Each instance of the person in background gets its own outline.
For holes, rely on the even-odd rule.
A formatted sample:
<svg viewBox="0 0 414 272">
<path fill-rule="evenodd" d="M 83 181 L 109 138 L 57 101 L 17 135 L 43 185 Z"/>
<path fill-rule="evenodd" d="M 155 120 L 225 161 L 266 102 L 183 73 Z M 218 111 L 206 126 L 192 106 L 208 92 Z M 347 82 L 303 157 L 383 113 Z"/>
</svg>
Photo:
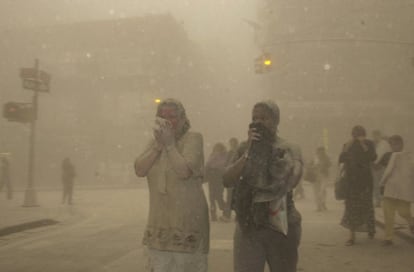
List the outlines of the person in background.
<svg viewBox="0 0 414 272">
<path fill-rule="evenodd" d="M 143 152 L 135 161 L 135 172 L 138 177 L 147 177 L 150 198 L 148 219 L 143 241 L 148 253 L 147 271 L 154 272 L 207 272 L 209 245 L 209 230 L 208 207 L 202 186 L 204 170 L 203 138 L 200 133 L 190 131 L 190 123 L 187 117 L 185 109 L 181 102 L 174 99 L 167 99 L 159 102 L 156 113 L 156 122 L 154 130 L 154 138 L 149 143 Z"/>
<path fill-rule="evenodd" d="M 66 204 L 72 205 L 73 203 L 74 180 L 76 176 L 76 172 L 75 168 L 70 159 L 70 158 L 66 157 L 62 162 L 62 183 L 63 187 L 62 204 L 68 203 Z"/>
<path fill-rule="evenodd" d="M 352 128 L 352 139 L 344 144 L 342 152 L 339 157 L 339 163 L 344 163 L 345 175 L 348 186 L 345 199 L 345 208 L 343 217 L 341 221 L 341 225 L 350 230 L 350 238 L 344 243 L 348 246 L 355 245 L 355 232 L 368 232 L 368 237 L 373 240 L 375 233 L 375 219 L 373 203 L 373 181 L 371 167 L 372 162 L 376 159 L 376 154 L 374 144 L 371 140 L 366 139 L 366 131 L 364 127 L 358 125 Z"/>
<path fill-rule="evenodd" d="M 313 162 L 313 166 L 315 170 L 315 179 L 313 183 L 312 183 L 317 210 L 318 211 L 323 211 L 327 210 L 326 203 L 326 188 L 329 181 L 329 173 L 331 165 L 330 159 L 328 156 L 324 147 L 318 147 L 316 150 L 315 158 Z"/>
<path fill-rule="evenodd" d="M 305 193 L 305 191 L 303 187 L 303 179 L 301 179 L 298 184 L 295 188 L 293 192 L 293 196 L 294 200 L 299 200 L 304 199 L 306 198 Z"/>
<path fill-rule="evenodd" d="M 223 222 L 230 222 L 231 220 L 231 214 L 232 208 L 231 210 L 232 200 L 233 188 L 226 188 L 226 205 L 223 214 L 224 215 L 218 219 Z M 227 166 L 231 165 L 235 160 L 237 156 L 237 151 L 239 146 L 239 142 L 237 138 L 234 137 L 229 139 L 229 150 L 227 154 Z"/>
<path fill-rule="evenodd" d="M 379 184 L 383 174 L 385 168 L 380 162 L 386 153 L 391 151 L 390 146 L 388 142 L 382 134 L 380 130 L 375 130 L 372 132 L 372 136 L 375 146 L 376 153 L 378 158 L 373 162 L 372 168 L 373 174 L 373 194 L 375 207 L 381 207 L 381 201 L 382 197 L 380 193 L 380 188 Z"/>
<path fill-rule="evenodd" d="M 224 212 L 226 204 L 223 198 L 224 189 L 223 182 L 223 174 L 225 170 L 227 163 L 227 151 L 225 145 L 222 143 L 216 143 L 213 147 L 212 153 L 210 155 L 207 161 L 205 168 L 205 174 L 204 178 L 208 185 L 209 190 L 210 210 L 210 217 L 211 221 L 218 221 L 217 212 L 217 205 L 220 210 Z"/>
<path fill-rule="evenodd" d="M 6 187 L 6 195 L 8 200 L 11 200 L 13 197 L 13 192 L 11 180 L 10 175 L 10 164 L 9 160 L 5 157 L 2 157 L 0 160 L 0 191 L 4 188 L 2 187 Z"/>
<path fill-rule="evenodd" d="M 302 179 L 304 164 L 301 149 L 298 145 L 291 143 L 287 143 L 289 152 L 290 152 L 293 160 L 293 170 L 288 180 L 288 191 L 286 199 L 287 201 L 288 230 L 287 237 L 288 241 L 287 260 L 287 272 L 296 272 L 299 258 L 299 254 L 298 250 L 300 245 L 302 230 L 302 217 L 300 213 L 296 208 L 293 196 L 293 192 L 297 190 L 301 183 Z"/>
<path fill-rule="evenodd" d="M 301 178 L 303 165 L 300 149 L 284 140 L 277 135 L 277 130 L 280 118 L 279 107 L 272 101 L 264 101 L 254 105 L 252 113 L 252 122 L 249 127 L 247 141 L 240 144 L 236 160 L 227 169 L 224 175 L 224 186 L 229 187 L 234 187 L 233 198 L 233 208 L 236 213 L 237 222 L 234 237 L 234 272 L 264 271 L 266 262 L 268 264 L 271 272 L 281 271 L 288 272 L 296 271 L 298 257 L 297 250 L 299 245 L 301 230 L 301 221 L 299 212 L 295 209 L 293 200 L 292 191 Z M 275 214 L 282 216 L 283 210 L 287 212 L 288 232 L 284 232 L 281 226 L 272 222 L 271 217 Z M 287 210 L 280 209 L 272 210 L 272 203 L 281 201 L 281 199 L 286 199 Z"/>
<path fill-rule="evenodd" d="M 414 220 L 411 214 L 410 207 L 414 200 L 414 163 L 412 153 L 404 150 L 404 143 L 403 138 L 399 135 L 394 135 L 389 138 L 389 141 L 392 151 L 384 155 L 383 165 L 386 165 L 385 171 L 380 183 L 380 190 L 383 195 L 383 206 L 385 229 L 385 238 L 382 244 L 388 246 L 393 244 L 394 228 L 394 220 L 396 212 L 407 221 L 411 232 L 414 234 Z"/>
</svg>

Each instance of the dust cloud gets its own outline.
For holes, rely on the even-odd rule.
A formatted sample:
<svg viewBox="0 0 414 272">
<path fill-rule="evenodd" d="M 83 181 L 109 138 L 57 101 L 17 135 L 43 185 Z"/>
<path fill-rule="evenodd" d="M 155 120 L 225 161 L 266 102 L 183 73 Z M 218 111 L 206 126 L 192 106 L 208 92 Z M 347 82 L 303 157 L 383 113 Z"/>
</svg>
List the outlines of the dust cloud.
<svg viewBox="0 0 414 272">
<path fill-rule="evenodd" d="M 245 141 L 253 105 L 260 100 L 273 99 L 281 108 L 280 135 L 301 146 L 305 158 L 310 160 L 316 147 L 324 146 L 335 162 L 342 146 L 350 137 L 352 127 L 358 124 L 367 128 L 369 138 L 373 130 L 378 129 L 386 136 L 400 133 L 406 140 L 407 149 L 413 148 L 414 130 L 412 125 L 414 73 L 414 5 L 409 1 L 377 1 L 371 0 L 335 1 L 205 0 L 40 0 L 32 1 L 0 1 L 0 100 L 2 104 L 11 101 L 31 103 L 33 92 L 23 88 L 18 69 L 34 66 L 35 59 L 39 59 L 39 68 L 51 75 L 50 91 L 38 94 L 35 177 L 37 187 L 47 188 L 60 186 L 61 160 L 69 156 L 77 168 L 79 183 L 85 186 L 128 186 L 138 181 L 132 170 L 132 162 L 151 137 L 157 99 L 173 97 L 183 102 L 194 130 L 203 133 L 206 155 L 217 142 L 227 143 L 232 136 Z M 27 124 L 6 121 L 4 117 L 0 121 L 0 152 L 8 154 L 14 169 L 15 188 L 24 188 L 26 184 L 30 128 Z M 268 71 L 257 73 L 256 59 L 265 53 L 272 57 L 272 68 Z"/>
</svg>

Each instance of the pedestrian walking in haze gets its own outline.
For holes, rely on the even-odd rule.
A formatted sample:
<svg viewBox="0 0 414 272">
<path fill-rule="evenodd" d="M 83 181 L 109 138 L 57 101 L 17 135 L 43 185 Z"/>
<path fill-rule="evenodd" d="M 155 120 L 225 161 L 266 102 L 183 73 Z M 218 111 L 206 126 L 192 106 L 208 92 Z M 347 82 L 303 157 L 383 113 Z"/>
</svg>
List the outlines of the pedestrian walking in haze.
<svg viewBox="0 0 414 272">
<path fill-rule="evenodd" d="M 0 160 L 0 190 L 1 192 L 4 187 L 6 188 L 6 193 L 7 199 L 11 200 L 13 197 L 13 192 L 11 180 L 10 175 L 10 163 L 9 161 L 6 157 L 2 157 Z"/>
<path fill-rule="evenodd" d="M 224 189 L 223 182 L 223 176 L 227 163 L 227 151 L 225 145 L 222 143 L 216 143 L 213 147 L 212 153 L 210 155 L 205 166 L 205 174 L 204 179 L 208 184 L 209 191 L 210 209 L 210 217 L 211 221 L 217 221 L 217 207 L 224 212 L 226 204 L 223 198 Z"/>
<path fill-rule="evenodd" d="M 318 147 L 316 150 L 315 158 L 313 162 L 313 166 L 315 170 L 315 179 L 313 183 L 312 183 L 314 194 L 317 211 L 323 211 L 327 210 L 326 203 L 326 188 L 328 184 L 329 180 L 329 171 L 331 166 L 331 162 L 328 156 L 324 147 Z"/>
<path fill-rule="evenodd" d="M 345 208 L 341 225 L 350 230 L 350 236 L 346 242 L 347 247 L 355 244 L 355 232 L 368 232 L 368 238 L 373 239 L 375 234 L 375 220 L 373 202 L 373 180 L 371 168 L 371 164 L 376 158 L 376 154 L 374 144 L 371 140 L 366 139 L 366 132 L 364 127 L 357 125 L 352 130 L 352 139 L 344 144 L 342 152 L 339 157 L 339 162 L 344 164 L 345 175 L 347 184 L 347 190 L 345 198 Z"/>
<path fill-rule="evenodd" d="M 230 222 L 231 220 L 231 216 L 232 210 L 231 205 L 232 207 L 232 200 L 233 188 L 225 188 L 226 194 L 226 199 L 225 203 L 226 205 L 223 214 L 224 215 L 218 219 L 223 222 Z M 236 159 L 237 157 L 237 153 L 239 145 L 239 142 L 237 138 L 233 137 L 229 139 L 229 149 L 227 155 L 227 166 L 231 165 Z"/>
<path fill-rule="evenodd" d="M 375 145 L 375 149 L 376 151 L 377 157 L 372 166 L 373 178 L 373 194 L 375 207 L 380 207 L 381 203 L 382 197 L 380 193 L 380 181 L 383 175 L 385 169 L 384 165 L 380 163 L 386 153 L 390 152 L 391 150 L 390 146 L 388 142 L 382 134 L 380 130 L 374 130 L 372 133 L 373 141 Z"/>
<path fill-rule="evenodd" d="M 389 158 L 389 162 L 383 162 L 386 166 L 383 176 L 380 183 L 380 190 L 383 195 L 383 206 L 385 229 L 385 238 L 382 245 L 388 246 L 393 244 L 394 228 L 394 220 L 396 212 L 407 221 L 410 230 L 414 235 L 414 220 L 411 214 L 410 207 L 414 200 L 414 158 L 411 152 L 405 151 L 403 149 L 404 145 L 403 138 L 397 134 L 389 138 L 389 141 L 392 151 L 383 156 Z"/>
<path fill-rule="evenodd" d="M 204 170 L 203 139 L 200 133 L 190 131 L 190 124 L 183 106 L 180 102 L 174 99 L 167 99 L 158 104 L 154 132 L 154 138 L 149 143 L 142 154 L 135 160 L 135 172 L 138 177 L 147 177 L 150 198 L 148 219 L 143 241 L 148 253 L 148 264 L 146 268 L 148 272 L 207 272 L 207 256 L 209 249 L 209 224 L 207 203 L 202 187 Z"/>
<path fill-rule="evenodd" d="M 62 204 L 68 203 L 66 204 L 72 205 L 73 203 L 74 180 L 76 176 L 76 172 L 75 167 L 72 163 L 70 159 L 71 158 L 66 157 L 62 162 L 62 183 L 63 187 Z"/>
</svg>

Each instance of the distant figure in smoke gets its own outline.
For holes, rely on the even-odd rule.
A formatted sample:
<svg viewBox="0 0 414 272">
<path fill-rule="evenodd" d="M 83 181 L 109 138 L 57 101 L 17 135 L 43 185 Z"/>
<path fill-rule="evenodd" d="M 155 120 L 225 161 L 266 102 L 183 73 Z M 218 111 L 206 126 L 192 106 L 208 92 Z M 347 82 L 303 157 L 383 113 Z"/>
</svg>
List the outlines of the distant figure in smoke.
<svg viewBox="0 0 414 272">
<path fill-rule="evenodd" d="M 230 222 L 231 220 L 231 214 L 232 208 L 231 210 L 232 200 L 233 188 L 226 188 L 226 205 L 224 210 L 223 215 L 220 219 L 220 221 L 225 222 Z M 227 154 L 227 161 L 226 166 L 230 165 L 234 162 L 237 157 L 237 151 L 239 146 L 239 142 L 238 139 L 233 137 L 229 141 L 229 150 Z"/>
<path fill-rule="evenodd" d="M 329 181 L 329 171 L 331 166 L 331 162 L 328 156 L 324 147 L 318 147 L 316 150 L 316 154 L 315 158 L 313 162 L 313 166 L 315 169 L 315 181 L 312 183 L 317 210 L 318 211 L 323 211 L 327 210 L 326 203 L 326 188 Z"/>
<path fill-rule="evenodd" d="M 76 176 L 76 172 L 75 168 L 70 159 L 70 158 L 66 157 L 62 162 L 62 181 L 63 189 L 62 204 L 68 203 L 66 204 L 72 205 L 73 203 L 73 198 L 74 180 Z"/>
<path fill-rule="evenodd" d="M 390 146 L 388 142 L 382 134 L 380 130 L 374 130 L 372 133 L 373 141 L 374 141 L 377 158 L 373 163 L 373 195 L 374 199 L 375 207 L 381 207 L 381 201 L 382 197 L 380 193 L 380 188 L 379 184 L 385 169 L 385 168 L 380 162 L 385 154 L 390 151 Z"/>
<path fill-rule="evenodd" d="M 5 157 L 2 157 L 0 163 L 0 176 L 1 174 L 0 181 L 0 191 L 4 188 L 2 187 L 6 187 L 6 191 L 7 199 L 11 200 L 13 196 L 12 183 L 11 185 L 10 172 L 10 164 L 9 160 Z"/>
<path fill-rule="evenodd" d="M 296 146 L 279 137 L 277 133 L 280 117 L 279 107 L 272 101 L 264 101 L 254 105 L 252 113 L 252 122 L 249 126 L 247 141 L 240 144 L 237 157 L 234 163 L 228 167 L 224 176 L 224 185 L 228 187 L 234 187 L 233 198 L 233 208 L 236 214 L 237 223 L 234 238 L 234 272 L 263 272 L 267 262 L 271 272 L 281 271 L 286 272 L 295 272 L 298 259 L 298 249 L 301 233 L 301 216 L 294 206 L 292 191 L 301 178 L 303 165 L 300 149 Z"/>
<path fill-rule="evenodd" d="M 294 200 L 299 200 L 304 199 L 306 198 L 305 193 L 305 191 L 303 187 L 303 179 L 301 179 L 296 187 L 293 192 L 293 196 Z"/>
<path fill-rule="evenodd" d="M 159 103 L 156 114 L 156 122 L 154 130 L 154 138 L 149 143 L 144 151 L 135 161 L 135 174 L 140 177 L 147 177 L 150 199 L 148 220 L 143 241 L 148 250 L 148 260 L 147 271 L 154 272 L 207 272 L 209 244 L 209 230 L 208 207 L 202 186 L 204 170 L 203 137 L 199 132 L 190 132 L 190 124 L 183 106 L 179 101 L 172 99 L 167 99 Z"/>
<path fill-rule="evenodd" d="M 359 125 L 352 128 L 352 139 L 343 146 L 343 150 L 339 157 L 339 163 L 344 163 L 346 181 L 348 185 L 345 200 L 345 209 L 341 225 L 350 230 L 350 236 L 345 245 L 352 246 L 355 242 L 355 232 L 368 232 L 368 237 L 373 240 L 375 233 L 375 219 L 373 203 L 373 180 L 371 168 L 371 164 L 376 158 L 376 154 L 374 144 L 371 140 L 366 139 L 366 129 Z"/>
<path fill-rule="evenodd" d="M 380 183 L 380 190 L 383 195 L 383 207 L 385 227 L 385 238 L 382 244 L 388 246 L 393 244 L 394 226 L 394 219 L 396 211 L 398 211 L 399 215 L 406 220 L 412 233 L 414 234 L 414 219 L 411 214 L 410 206 L 414 201 L 414 158 L 412 153 L 403 150 L 404 143 L 402 137 L 398 135 L 392 135 L 389 139 L 392 151 L 385 154 L 381 163 L 386 166 L 384 174 Z"/>
<path fill-rule="evenodd" d="M 224 211 L 226 205 L 223 196 L 224 191 L 223 180 L 223 174 L 225 170 L 227 163 L 227 151 L 225 145 L 222 143 L 216 143 L 213 147 L 212 152 L 209 157 L 205 167 L 205 181 L 208 182 L 209 193 L 210 207 L 210 217 L 211 221 L 217 221 L 217 206 L 222 211 Z"/>
</svg>

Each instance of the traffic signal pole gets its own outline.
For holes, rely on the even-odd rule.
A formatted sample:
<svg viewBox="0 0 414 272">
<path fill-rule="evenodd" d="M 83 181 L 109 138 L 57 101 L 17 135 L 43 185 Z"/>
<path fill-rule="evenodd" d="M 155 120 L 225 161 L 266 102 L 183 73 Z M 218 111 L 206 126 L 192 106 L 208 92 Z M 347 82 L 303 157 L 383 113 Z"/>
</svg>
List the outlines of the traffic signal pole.
<svg viewBox="0 0 414 272">
<path fill-rule="evenodd" d="M 25 193 L 24 202 L 23 207 L 33 207 L 38 206 L 37 201 L 36 193 L 34 185 L 34 173 L 35 151 L 36 127 L 36 119 L 38 118 L 33 118 L 30 123 L 30 134 L 29 145 L 28 176 L 28 180 L 27 187 Z M 38 91 L 36 88 L 33 95 L 32 104 L 35 115 L 37 115 L 38 105 Z M 36 58 L 34 67 L 37 72 L 39 69 L 39 62 Z"/>
<path fill-rule="evenodd" d="M 38 206 L 37 201 L 34 183 L 35 155 L 36 124 L 38 108 L 38 94 L 41 92 L 50 92 L 50 83 L 51 75 L 39 69 L 39 63 L 38 59 L 35 59 L 34 67 L 20 69 L 20 77 L 22 81 L 22 85 L 24 89 L 32 90 L 33 94 L 32 103 L 13 102 L 13 101 L 8 102 L 3 105 L 3 117 L 12 122 L 17 122 L 25 124 L 30 123 L 29 153 L 28 156 L 28 180 L 24 198 L 24 202 L 23 207 L 31 207 Z"/>
</svg>

